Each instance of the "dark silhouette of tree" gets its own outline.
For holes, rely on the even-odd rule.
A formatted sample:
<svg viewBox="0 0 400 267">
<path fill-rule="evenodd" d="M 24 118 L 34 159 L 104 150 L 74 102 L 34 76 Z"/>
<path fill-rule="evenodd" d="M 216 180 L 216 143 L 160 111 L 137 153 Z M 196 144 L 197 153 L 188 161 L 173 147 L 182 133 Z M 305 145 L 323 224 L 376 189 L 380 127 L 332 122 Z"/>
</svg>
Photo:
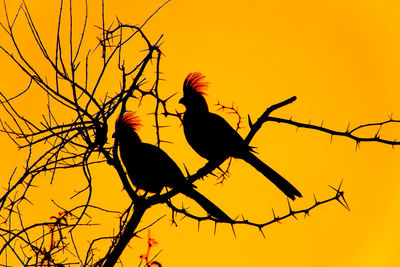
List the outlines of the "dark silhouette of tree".
<svg viewBox="0 0 400 267">
<path fill-rule="evenodd" d="M 311 210 L 328 202 L 337 201 L 348 209 L 341 186 L 333 187 L 332 198 L 317 201 L 302 209 L 294 210 L 288 200 L 288 213 L 278 216 L 273 211 L 273 218 L 262 222 L 253 222 L 241 217 L 227 222 L 209 215 L 200 216 L 183 207 L 179 208 L 169 200 L 181 191 L 175 188 L 159 194 L 140 194 L 131 183 L 120 160 L 117 141 L 109 138 L 115 132 L 114 125 L 117 117 L 126 113 L 128 103 L 149 98 L 153 100 L 154 131 L 157 148 L 163 144 L 162 131 L 165 122 L 174 127 L 180 127 L 182 114 L 169 108 L 171 101 L 177 102 L 173 95 L 163 98 L 161 85 L 162 35 L 154 41 L 147 37 L 142 25 L 137 26 L 116 21 L 110 25 L 105 25 L 103 4 L 102 25 L 98 27 L 100 34 L 97 47 L 83 48 L 87 37 L 88 7 L 77 39 L 71 3 L 61 1 L 55 39 L 55 49 L 50 49 L 54 44 L 45 43 L 26 4 L 22 3 L 16 14 L 10 15 L 4 2 L 6 24 L 2 24 L 2 31 L 8 36 L 8 40 L 0 43 L 0 48 L 30 80 L 26 88 L 16 95 L 8 96 L 6 88 L 2 88 L 0 95 L 3 114 L 1 119 L 2 133 L 9 136 L 18 148 L 27 153 L 25 164 L 13 171 L 7 182 L 3 180 L 0 202 L 0 234 L 2 242 L 0 254 L 7 253 L 25 266 L 40 265 L 62 266 L 75 264 L 85 266 L 113 266 L 132 238 L 144 230 L 154 226 L 161 217 L 146 225 L 140 225 L 144 213 L 153 205 L 164 204 L 172 211 L 172 222 L 176 213 L 182 214 L 195 222 L 212 221 L 216 224 L 230 224 L 234 233 L 234 226 L 239 224 L 258 228 L 263 235 L 263 228 L 269 225 L 299 214 L 308 215 Z M 42 189 L 36 187 L 38 178 L 46 175 L 51 177 L 50 183 L 58 183 L 57 176 L 60 172 L 75 175 L 77 170 L 84 187 L 69 197 L 77 199 L 74 207 L 65 208 L 63 203 L 50 202 L 60 210 L 47 221 L 30 223 L 21 211 L 22 207 L 30 202 L 31 194 Z M 257 120 L 253 122 L 248 115 L 249 132 L 244 139 L 248 145 L 264 123 L 271 122 L 281 123 L 354 140 L 357 147 L 362 142 L 374 142 L 395 146 L 400 142 L 383 139 L 379 136 L 379 131 L 373 136 L 358 136 L 358 130 L 400 122 L 391 118 L 385 121 L 366 124 L 340 131 L 309 123 L 297 122 L 291 119 L 270 116 L 273 112 L 294 102 L 295 96 L 281 102 L 269 106 Z M 100 165 L 111 166 L 115 171 L 115 176 L 108 179 L 122 182 L 124 190 L 121 194 L 128 194 L 133 203 L 123 211 L 113 211 L 92 202 L 94 176 L 92 171 Z M 104 234 L 92 239 L 87 248 L 79 248 L 74 240 L 88 228 L 98 224 L 90 220 L 90 212 L 106 213 L 119 218 L 119 230 L 111 235 Z M 39 120 L 28 119 L 29 115 L 20 111 L 20 103 L 29 103 L 29 94 L 33 91 L 47 98 L 47 110 Z M 25 35 L 32 37 L 47 68 L 40 67 L 25 51 L 24 43 L 15 27 L 23 22 L 23 17 L 29 30 Z M 214 172 L 222 162 L 209 161 L 195 173 L 186 177 L 188 183 L 192 183 Z M 103 81 L 107 76 L 120 82 L 120 88 L 103 88 Z M 141 57 L 133 59 L 127 55 L 140 46 L 144 49 Z M 235 112 L 242 119 L 235 108 L 219 104 L 221 109 Z M 107 250 L 96 250 L 99 243 L 107 245 Z M 146 265 L 150 263 L 147 252 Z"/>
</svg>

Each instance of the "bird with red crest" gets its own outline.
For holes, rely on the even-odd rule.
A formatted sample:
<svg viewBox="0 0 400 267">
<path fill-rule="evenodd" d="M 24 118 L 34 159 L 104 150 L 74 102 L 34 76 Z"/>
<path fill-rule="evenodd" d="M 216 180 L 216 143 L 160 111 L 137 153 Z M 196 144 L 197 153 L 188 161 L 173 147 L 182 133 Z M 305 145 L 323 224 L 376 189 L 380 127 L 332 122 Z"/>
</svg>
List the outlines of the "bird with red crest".
<svg viewBox="0 0 400 267">
<path fill-rule="evenodd" d="M 222 221 L 228 222 L 232 221 L 230 217 L 204 196 L 194 189 L 194 185 L 188 182 L 177 165 L 168 155 L 168 154 L 158 147 L 147 143 L 142 142 L 137 132 L 142 124 L 137 116 L 132 112 L 126 112 L 117 119 L 115 126 L 115 132 L 114 136 L 118 141 L 121 159 L 132 183 L 136 188 L 144 190 L 148 192 L 159 194 L 164 187 L 169 187 L 177 190 L 195 201 L 210 215 Z"/>
<path fill-rule="evenodd" d="M 230 157 L 242 159 L 253 166 L 257 170 L 261 173 L 280 189 L 286 196 L 294 200 L 297 197 L 302 197 L 301 193 L 291 184 L 279 174 L 255 156 L 252 149 L 243 139 L 223 118 L 216 114 L 209 112 L 207 103 L 204 97 L 204 91 L 208 88 L 208 83 L 204 81 L 205 76 L 197 72 L 188 74 L 184 82 L 183 91 L 183 97 L 179 102 L 183 104 L 186 108 L 182 121 L 185 136 L 190 146 L 202 157 L 210 161 L 216 161 L 221 163 Z"/>
</svg>

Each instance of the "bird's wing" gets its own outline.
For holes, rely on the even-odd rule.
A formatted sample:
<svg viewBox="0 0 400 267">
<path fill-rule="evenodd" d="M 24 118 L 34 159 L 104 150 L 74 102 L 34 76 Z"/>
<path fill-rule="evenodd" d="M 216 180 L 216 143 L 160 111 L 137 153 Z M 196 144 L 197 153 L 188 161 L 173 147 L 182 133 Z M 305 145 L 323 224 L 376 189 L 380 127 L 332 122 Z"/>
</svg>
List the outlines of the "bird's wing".
<svg viewBox="0 0 400 267">
<path fill-rule="evenodd" d="M 242 137 L 235 131 L 225 119 L 218 115 L 213 113 L 209 113 L 208 118 L 208 126 L 211 130 L 210 137 L 211 142 L 213 143 L 213 147 L 222 151 L 224 151 L 230 156 L 237 157 L 241 154 L 248 151 L 249 149 L 248 145 L 244 141 Z"/>
<path fill-rule="evenodd" d="M 185 183 L 186 179 L 180 169 L 177 165 L 167 153 L 161 149 L 151 144 L 143 143 L 142 146 L 144 151 L 140 154 L 143 156 L 142 164 L 147 165 L 148 172 L 155 176 L 161 177 L 158 179 L 163 179 L 164 186 L 174 187 L 180 184 Z"/>
</svg>

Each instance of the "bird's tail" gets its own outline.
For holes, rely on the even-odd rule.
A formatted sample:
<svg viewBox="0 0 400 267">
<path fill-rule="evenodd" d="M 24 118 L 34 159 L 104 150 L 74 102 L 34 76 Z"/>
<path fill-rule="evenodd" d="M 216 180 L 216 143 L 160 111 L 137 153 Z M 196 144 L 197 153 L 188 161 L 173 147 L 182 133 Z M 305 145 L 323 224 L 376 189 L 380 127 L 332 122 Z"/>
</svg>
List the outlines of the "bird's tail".
<svg viewBox="0 0 400 267">
<path fill-rule="evenodd" d="M 293 200 L 297 197 L 302 197 L 302 194 L 291 184 L 274 170 L 264 163 L 253 154 L 250 151 L 243 159 L 248 163 L 250 164 L 267 178 L 282 191 L 285 195 Z"/>
<path fill-rule="evenodd" d="M 230 222 L 233 220 L 225 213 L 213 203 L 193 188 L 191 187 L 186 187 L 185 190 L 184 190 L 180 192 L 197 202 L 209 215 L 224 222 Z"/>
</svg>

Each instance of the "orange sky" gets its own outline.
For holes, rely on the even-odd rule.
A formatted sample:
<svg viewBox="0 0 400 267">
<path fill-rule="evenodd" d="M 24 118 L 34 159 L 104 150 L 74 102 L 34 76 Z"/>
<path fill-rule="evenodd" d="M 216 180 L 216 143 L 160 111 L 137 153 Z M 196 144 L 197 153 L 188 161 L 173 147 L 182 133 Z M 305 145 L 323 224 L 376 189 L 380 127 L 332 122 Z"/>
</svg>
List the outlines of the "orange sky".
<svg viewBox="0 0 400 267">
<path fill-rule="evenodd" d="M 171 103 L 171 110 L 185 111 L 178 103 L 184 78 L 190 72 L 198 71 L 204 73 L 210 83 L 207 99 L 211 106 L 219 101 L 227 105 L 235 104 L 244 118 L 249 114 L 255 120 L 269 106 L 295 95 L 299 99 L 272 115 L 318 124 L 337 130 L 345 130 L 347 126 L 386 120 L 391 113 L 395 119 L 400 118 L 400 106 L 396 104 L 400 96 L 400 19 L 400 4 L 396 1 L 192 1 L 172 0 L 143 28 L 153 42 L 163 33 L 162 51 L 165 55 L 160 66 L 165 80 L 160 86 L 163 97 L 179 92 Z M 265 240 L 255 227 L 237 226 L 235 238 L 229 225 L 219 225 L 214 236 L 214 224 L 205 222 L 198 231 L 196 222 L 186 218 L 178 223 L 178 227 L 171 226 L 169 209 L 164 206 L 153 207 L 144 218 L 142 228 L 166 213 L 165 217 L 151 229 L 151 235 L 159 242 L 152 254 L 162 249 L 156 260 L 168 266 L 400 266 L 400 216 L 399 148 L 375 143 L 361 143 L 361 147 L 355 151 L 355 142 L 341 137 L 334 137 L 331 145 L 329 135 L 270 122 L 264 125 L 251 144 L 257 147 L 258 156 L 299 188 L 304 197 L 292 203 L 295 210 L 313 205 L 313 193 L 320 200 L 328 198 L 334 193 L 328 185 L 337 186 L 342 179 L 346 198 L 351 208 L 350 213 L 338 203 L 333 202 L 313 210 L 310 217 L 287 220 L 264 229 Z M 286 198 L 260 174 L 240 160 L 234 160 L 230 176 L 223 186 L 217 185 L 214 176 L 196 183 L 199 189 L 232 217 L 243 214 L 247 219 L 260 222 L 272 219 L 271 207 L 280 216 L 288 210 Z M 94 171 L 94 203 L 115 210 L 124 210 L 130 203 L 115 171 L 106 165 Z M 187 144 L 178 121 L 171 119 L 169 128 L 162 132 L 166 139 L 174 143 L 162 146 L 183 170 L 184 163 L 192 173 L 205 163 Z M 140 24 L 161 5 L 164 1 L 106 1 L 107 24 L 116 18 L 125 23 Z M 70 197 L 72 191 L 80 189 L 82 176 L 78 171 L 73 177 L 62 172 L 62 186 L 47 186 L 49 178 L 43 177 L 40 183 L 50 192 L 44 197 L 37 188 L 34 193 L 35 204 L 24 212 L 36 214 L 42 199 L 63 199 L 63 193 Z M 26 1 L 38 26 L 53 48 L 57 4 Z M 15 67 L 6 63 L 4 55 L 0 54 L 1 91 L 13 95 L 27 84 Z M 16 162 L 23 164 L 23 155 L 4 134 L 0 138 L 6 148 L 1 157 L 2 186 L 5 186 Z M 140 254 L 145 252 L 147 233 L 143 233 L 143 239 L 133 239 L 132 248 L 127 248 L 122 257 L 125 266 L 137 266 Z M 95 44 L 98 32 L 93 25 L 100 25 L 98 1 L 89 1 L 88 44 Z M 150 144 L 155 142 L 151 116 L 145 117 L 142 139 Z M 383 127 L 381 136 L 392 140 L 400 137 L 399 127 Z M 111 92 L 117 91 L 120 76 L 109 76 L 101 88 L 114 88 Z M 101 231 L 111 233 L 116 217 L 98 218 L 104 226 Z M 197 211 L 196 205 L 184 198 L 177 198 L 174 203 L 183 202 Z M 33 93 L 29 101 L 36 103 L 45 103 Z M 31 114 L 31 103 L 27 103 L 20 108 Z M 244 136 L 249 129 L 246 120 L 240 133 Z M 52 206 L 42 212 L 51 214 L 58 210 Z M 84 248 L 89 242 L 83 237 L 78 245 Z M 224 118 L 234 122 L 234 117 L 223 113 Z M 74 7 L 80 7 L 84 1 L 74 1 Z M 32 59 L 40 65 L 40 60 L 32 53 Z M 359 134 L 373 135 L 375 130 Z M 136 108 L 138 103 L 132 102 L 130 108 Z"/>
</svg>

